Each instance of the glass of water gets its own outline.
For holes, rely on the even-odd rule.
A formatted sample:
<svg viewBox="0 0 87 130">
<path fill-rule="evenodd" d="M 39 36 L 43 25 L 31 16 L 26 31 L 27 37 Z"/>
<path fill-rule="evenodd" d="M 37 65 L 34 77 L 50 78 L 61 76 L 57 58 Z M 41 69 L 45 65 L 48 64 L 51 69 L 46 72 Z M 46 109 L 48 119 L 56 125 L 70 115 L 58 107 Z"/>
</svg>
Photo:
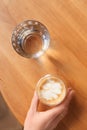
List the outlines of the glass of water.
<svg viewBox="0 0 87 130">
<path fill-rule="evenodd" d="M 50 43 L 50 36 L 48 31 L 46 27 L 41 23 L 37 21 L 33 20 L 28 20 L 26 21 L 25 21 L 16 26 L 16 27 L 13 31 L 11 40 L 12 42 L 13 47 L 17 53 L 24 57 L 29 58 L 37 58 L 41 56 L 48 48 Z"/>
</svg>

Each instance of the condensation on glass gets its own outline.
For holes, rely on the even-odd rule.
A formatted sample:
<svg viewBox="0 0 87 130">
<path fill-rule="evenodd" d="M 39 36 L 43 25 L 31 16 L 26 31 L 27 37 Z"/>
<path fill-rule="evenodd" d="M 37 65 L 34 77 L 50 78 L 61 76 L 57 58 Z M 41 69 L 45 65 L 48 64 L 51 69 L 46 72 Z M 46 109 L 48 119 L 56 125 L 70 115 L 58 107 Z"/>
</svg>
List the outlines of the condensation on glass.
<svg viewBox="0 0 87 130">
<path fill-rule="evenodd" d="M 13 47 L 17 53 L 24 57 L 29 58 L 37 58 L 43 54 L 48 48 L 50 43 L 50 36 L 48 31 L 46 27 L 41 23 L 37 21 L 33 20 L 29 20 L 25 21 L 16 26 L 16 27 L 13 31 L 12 35 L 12 39 L 11 39 Z"/>
</svg>

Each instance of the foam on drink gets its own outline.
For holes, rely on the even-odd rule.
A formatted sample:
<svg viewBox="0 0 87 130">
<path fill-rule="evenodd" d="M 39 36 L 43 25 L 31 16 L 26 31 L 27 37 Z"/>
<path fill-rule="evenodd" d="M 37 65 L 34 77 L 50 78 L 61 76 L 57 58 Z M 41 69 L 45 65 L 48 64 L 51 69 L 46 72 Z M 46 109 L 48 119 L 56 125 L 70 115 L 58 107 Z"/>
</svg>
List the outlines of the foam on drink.
<svg viewBox="0 0 87 130">
<path fill-rule="evenodd" d="M 51 79 L 49 82 L 43 85 L 43 88 L 40 93 L 41 93 L 41 97 L 47 100 L 50 100 L 58 98 L 58 97 L 62 92 L 62 85 L 61 87 L 60 83 L 52 81 Z"/>
</svg>

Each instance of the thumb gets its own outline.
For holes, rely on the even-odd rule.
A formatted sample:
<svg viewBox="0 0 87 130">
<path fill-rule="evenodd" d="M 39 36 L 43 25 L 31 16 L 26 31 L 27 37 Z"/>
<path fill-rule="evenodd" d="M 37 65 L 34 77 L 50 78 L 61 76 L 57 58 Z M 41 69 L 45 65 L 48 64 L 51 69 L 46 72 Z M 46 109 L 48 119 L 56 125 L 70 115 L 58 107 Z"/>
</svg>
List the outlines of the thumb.
<svg viewBox="0 0 87 130">
<path fill-rule="evenodd" d="M 31 103 L 30 110 L 28 111 L 36 112 L 37 110 L 39 101 L 38 96 L 35 90 L 34 95 Z"/>
</svg>

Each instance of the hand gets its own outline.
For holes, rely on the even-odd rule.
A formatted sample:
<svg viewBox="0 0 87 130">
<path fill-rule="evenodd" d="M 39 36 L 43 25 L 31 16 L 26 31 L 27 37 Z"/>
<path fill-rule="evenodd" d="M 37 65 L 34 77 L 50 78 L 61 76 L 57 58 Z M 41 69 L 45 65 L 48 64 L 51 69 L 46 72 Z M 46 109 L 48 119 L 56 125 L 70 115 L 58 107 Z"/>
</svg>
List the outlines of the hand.
<svg viewBox="0 0 87 130">
<path fill-rule="evenodd" d="M 24 130 L 53 130 L 58 124 L 65 116 L 66 115 L 68 110 L 69 104 L 74 94 L 74 91 L 70 88 L 68 88 L 67 96 L 63 103 L 49 110 L 42 112 L 38 112 L 37 110 L 38 106 L 38 102 L 39 100 L 37 95 L 35 91 L 34 96 L 32 100 L 31 105 L 26 118 L 24 125 Z"/>
</svg>

